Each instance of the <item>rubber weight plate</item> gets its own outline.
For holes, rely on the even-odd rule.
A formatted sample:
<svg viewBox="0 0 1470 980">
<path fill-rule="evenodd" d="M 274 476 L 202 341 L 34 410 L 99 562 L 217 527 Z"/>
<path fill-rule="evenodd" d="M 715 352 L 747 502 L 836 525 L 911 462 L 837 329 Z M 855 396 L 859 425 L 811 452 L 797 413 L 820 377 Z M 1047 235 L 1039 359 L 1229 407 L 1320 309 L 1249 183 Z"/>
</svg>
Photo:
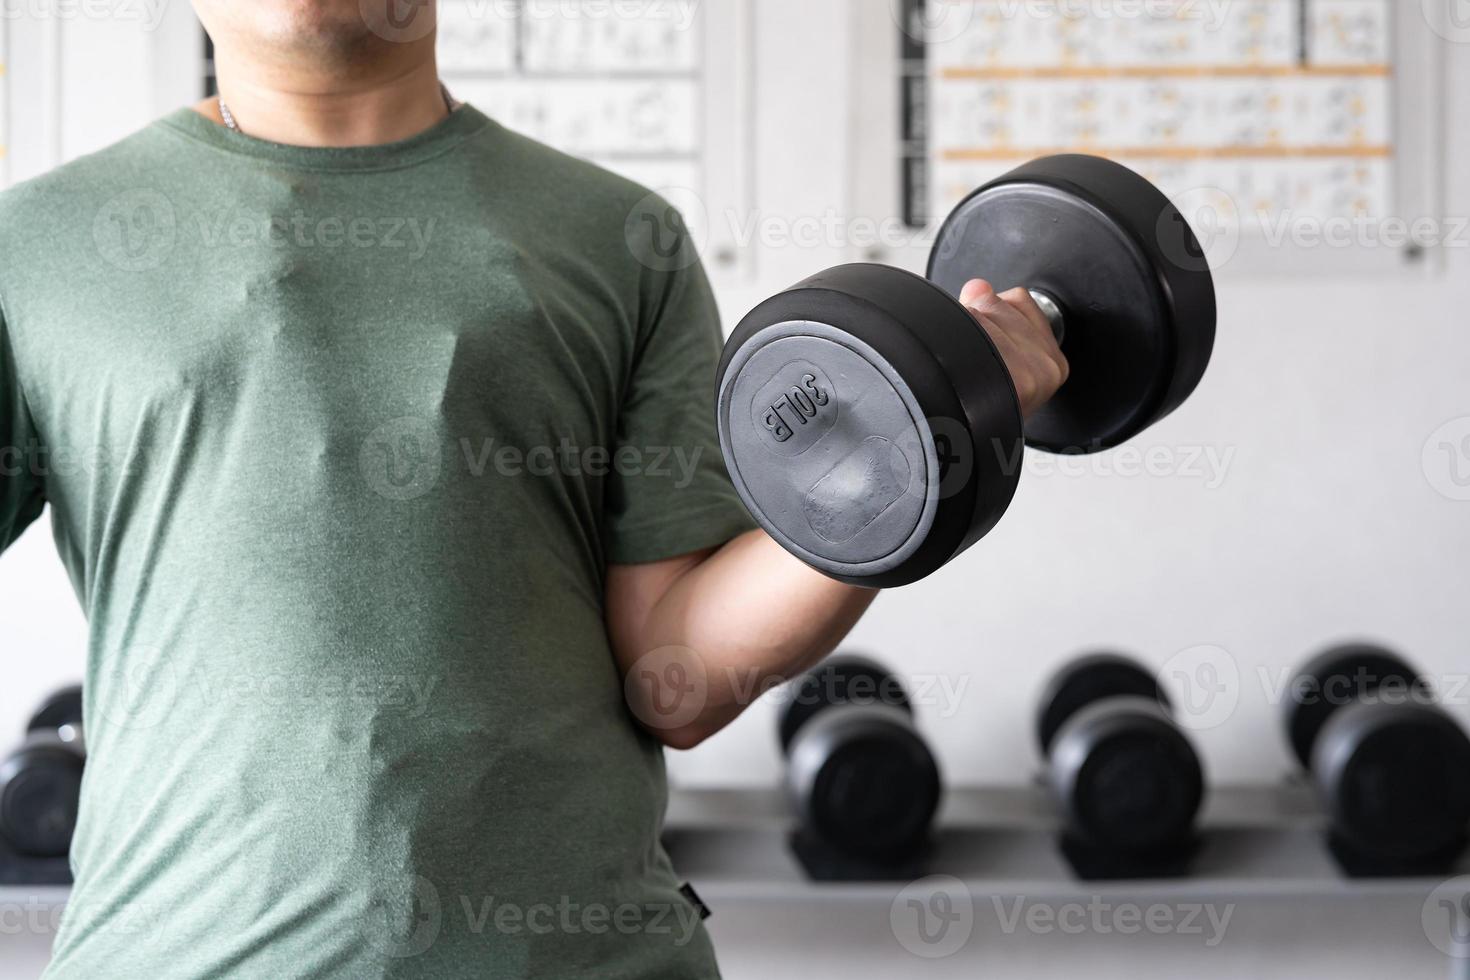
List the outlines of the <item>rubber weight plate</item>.
<svg viewBox="0 0 1470 980">
<path fill-rule="evenodd" d="M 72 685 L 58 690 L 46 698 L 33 714 L 27 726 L 27 731 L 60 729 L 63 725 L 79 725 L 83 721 L 82 711 L 83 697 L 82 688 L 78 685 Z"/>
<path fill-rule="evenodd" d="M 894 587 L 922 579 L 992 528 L 1011 501 L 1019 475 L 1021 420 L 1015 391 L 1000 355 L 973 316 L 935 285 L 902 269 L 857 263 L 824 271 L 763 302 L 742 320 L 727 343 L 719 371 L 717 414 L 722 453 L 735 487 L 753 516 L 783 547 L 833 578 L 870 587 Z"/>
<path fill-rule="evenodd" d="M 796 785 L 796 802 L 805 822 L 825 839 L 850 852 L 883 858 L 913 851 L 925 840 L 942 795 L 942 781 L 935 759 L 922 738 L 908 724 L 887 708 L 853 708 L 814 720 L 811 728 L 799 741 L 792 761 L 791 778 Z"/>
<path fill-rule="evenodd" d="M 870 705 L 875 704 L 896 708 L 908 715 L 912 715 L 912 707 L 901 680 L 876 661 L 858 654 L 840 654 L 833 656 L 791 683 L 789 699 L 781 712 L 778 724 L 778 733 L 783 752 L 788 751 L 795 736 L 811 719 L 833 707 L 856 704 Z"/>
<path fill-rule="evenodd" d="M 1128 696 L 1151 699 L 1167 709 L 1168 703 L 1153 674 L 1136 661 L 1121 655 L 1109 653 L 1097 653 L 1075 659 L 1056 673 L 1048 683 L 1041 698 L 1036 730 L 1039 746 L 1044 755 L 1049 753 L 1058 732 L 1072 716 L 1095 702 L 1110 698 Z"/>
<path fill-rule="evenodd" d="M 1463 840 L 1470 817 L 1470 742 L 1458 723 L 1437 707 L 1421 704 L 1373 703 L 1335 714 L 1324 726 L 1313 750 L 1312 767 L 1330 808 L 1335 828 L 1360 850 L 1393 859 L 1408 860 L 1437 854 Z"/>
<path fill-rule="evenodd" d="M 1340 708 L 1356 703 L 1385 689 L 1385 699 L 1400 703 L 1433 700 L 1428 684 L 1413 667 L 1395 653 L 1376 645 L 1355 643 L 1332 647 L 1315 656 L 1298 670 L 1285 699 L 1285 728 L 1292 751 L 1303 767 L 1311 768 L 1314 745 L 1327 722 Z"/>
<path fill-rule="evenodd" d="M 1052 769 L 1079 831 L 1096 845 L 1144 851 L 1178 845 L 1190 836 L 1203 799 L 1204 777 L 1199 758 L 1187 738 L 1175 727 L 1160 704 L 1153 699 L 1131 698 L 1098 701 L 1079 712 L 1058 744 L 1064 758 Z M 1070 758 L 1073 748 L 1086 751 L 1078 758 Z"/>
<path fill-rule="evenodd" d="M 1052 452 L 1093 452 L 1119 445 L 1170 413 L 1192 393 L 1203 376 L 1213 348 L 1216 314 L 1213 281 L 1198 241 L 1181 213 L 1157 188 L 1129 169 L 1099 157 L 1063 154 L 1030 162 L 981 187 L 954 210 L 939 232 L 929 263 L 929 278 L 956 298 L 967 281 L 984 277 L 999 291 L 1020 287 L 1042 291 L 1057 301 L 1066 324 L 1062 347 L 1071 367 L 1071 377 L 1058 394 L 1025 424 L 1026 442 Z"/>
</svg>

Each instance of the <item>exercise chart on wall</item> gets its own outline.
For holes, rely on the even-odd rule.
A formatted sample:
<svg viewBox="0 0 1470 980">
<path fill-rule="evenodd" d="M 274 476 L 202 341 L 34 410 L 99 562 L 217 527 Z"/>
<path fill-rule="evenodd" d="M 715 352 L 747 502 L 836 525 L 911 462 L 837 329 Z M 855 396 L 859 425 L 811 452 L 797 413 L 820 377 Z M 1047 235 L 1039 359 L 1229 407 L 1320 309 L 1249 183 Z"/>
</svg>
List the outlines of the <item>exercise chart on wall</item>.
<svg viewBox="0 0 1470 980">
<path fill-rule="evenodd" d="M 1394 214 L 1394 189 L 1392 0 L 1249 0 L 1220 5 L 1181 0 L 1138 8 L 1142 15 L 1120 16 L 1121 4 L 1016 3 L 1012 0 L 908 0 L 903 42 L 904 130 L 902 135 L 905 217 L 916 227 L 944 213 L 975 187 L 1032 157 L 1065 151 L 1105 155 L 1135 168 L 1173 196 L 1209 194 L 1220 216 L 1233 218 L 1244 234 L 1267 231 L 1283 214 L 1320 220 Z"/>
<path fill-rule="evenodd" d="M 649 186 L 700 188 L 704 158 L 701 105 L 703 85 L 701 4 L 642 4 L 635 14 L 598 0 L 522 0 L 512 3 L 483 0 L 442 0 L 439 10 L 439 56 L 441 72 L 451 90 L 511 128 L 602 165 Z"/>
</svg>

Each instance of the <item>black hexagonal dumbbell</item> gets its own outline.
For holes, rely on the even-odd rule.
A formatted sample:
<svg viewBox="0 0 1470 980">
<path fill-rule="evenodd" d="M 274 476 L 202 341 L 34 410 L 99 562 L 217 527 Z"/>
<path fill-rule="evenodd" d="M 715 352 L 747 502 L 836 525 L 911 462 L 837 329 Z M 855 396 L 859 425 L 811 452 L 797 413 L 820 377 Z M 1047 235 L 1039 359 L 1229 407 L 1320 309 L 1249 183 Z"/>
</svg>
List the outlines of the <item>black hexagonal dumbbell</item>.
<svg viewBox="0 0 1470 980">
<path fill-rule="evenodd" d="M 1037 720 L 1037 738 L 1046 763 L 1045 777 L 1064 815 L 1063 850 L 1082 878 L 1151 876 L 1180 873 L 1196 842 L 1196 821 L 1204 794 L 1204 771 L 1192 744 L 1173 719 L 1168 702 L 1151 672 L 1129 658 L 1112 654 L 1097 654 L 1077 659 L 1056 673 L 1044 691 Z"/>
<path fill-rule="evenodd" d="M 941 795 L 941 778 L 935 758 L 914 725 L 912 707 L 901 682 L 879 663 L 857 655 L 834 656 L 794 682 L 779 721 L 779 737 L 787 758 L 786 787 L 800 823 L 796 847 L 815 877 L 843 877 L 842 865 L 852 868 L 855 875 L 870 873 L 870 865 L 898 864 L 912 859 L 924 850 Z"/>
<path fill-rule="evenodd" d="M 1470 737 L 1436 702 L 1431 685 L 1404 658 L 1380 646 L 1356 643 L 1332 647 L 1308 661 L 1296 674 L 1286 697 L 1285 728 L 1293 754 L 1308 772 L 1329 819 L 1329 846 L 1344 869 L 1353 875 L 1433 874 L 1448 870 L 1465 847 L 1470 815 Z"/>
<path fill-rule="evenodd" d="M 1051 452 L 1095 452 L 1123 443 L 1173 411 L 1196 389 L 1211 356 L 1215 330 L 1214 282 L 1187 221 L 1162 193 L 1133 171 L 1100 157 L 1065 155 L 1035 160 L 984 186 L 955 209 L 939 233 L 925 277 L 878 264 L 852 264 L 819 273 L 757 306 L 738 324 L 725 348 L 718 375 L 717 421 L 723 456 L 737 490 L 757 522 L 788 551 L 830 577 L 870 587 L 901 586 L 929 575 L 989 532 L 1009 506 L 1020 475 L 1023 444 Z M 999 290 L 1026 287 L 1050 321 L 1071 367 L 1071 377 L 1054 399 L 1024 424 L 1009 370 L 985 330 L 957 299 L 966 281 L 985 277 Z"/>
<path fill-rule="evenodd" d="M 21 856 L 39 858 L 61 857 L 68 853 L 76 823 L 82 775 L 86 756 L 82 728 L 82 691 L 78 685 L 57 690 L 40 705 L 28 723 L 25 738 L 21 745 L 0 761 L 0 840 Z"/>
</svg>

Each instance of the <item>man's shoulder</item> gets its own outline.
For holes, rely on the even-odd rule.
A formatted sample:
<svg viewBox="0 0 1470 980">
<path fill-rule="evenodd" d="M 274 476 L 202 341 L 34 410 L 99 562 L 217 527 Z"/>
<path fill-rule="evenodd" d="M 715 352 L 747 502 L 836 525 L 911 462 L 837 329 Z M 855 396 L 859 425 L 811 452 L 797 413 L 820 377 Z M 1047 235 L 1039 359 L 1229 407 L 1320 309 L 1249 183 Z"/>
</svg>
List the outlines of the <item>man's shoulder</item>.
<svg viewBox="0 0 1470 980">
<path fill-rule="evenodd" d="M 98 150 L 76 157 L 41 174 L 18 183 L 0 193 L 0 213 L 7 214 L 37 206 L 61 206 L 68 200 L 92 200 L 98 196 L 114 194 L 147 176 L 156 173 L 161 161 L 167 158 L 167 137 L 162 135 L 163 123 L 155 121 L 123 138 Z"/>
<path fill-rule="evenodd" d="M 510 163 L 522 173 L 539 177 L 542 182 L 576 189 L 587 188 L 603 196 L 633 202 L 650 193 L 646 187 L 585 158 L 568 153 L 497 122 L 492 122 L 493 129 L 500 138 L 484 145 L 491 163 Z"/>
<path fill-rule="evenodd" d="M 483 143 L 483 166 L 500 181 L 513 181 L 517 197 L 533 204 L 542 218 L 583 231 L 605 229 L 621 237 L 626 224 L 641 212 L 663 213 L 669 188 L 655 189 L 582 157 L 575 156 L 496 123 L 497 138 Z"/>
<path fill-rule="evenodd" d="M 157 186 L 159 170 L 168 160 L 168 143 L 159 123 L 155 122 L 101 149 L 75 158 L 42 174 L 16 184 L 0 193 L 0 251 L 10 262 L 48 242 L 54 242 L 69 229 L 81 228 L 90 234 L 94 224 L 110 211 L 124 211 L 129 194 L 136 195 Z"/>
</svg>

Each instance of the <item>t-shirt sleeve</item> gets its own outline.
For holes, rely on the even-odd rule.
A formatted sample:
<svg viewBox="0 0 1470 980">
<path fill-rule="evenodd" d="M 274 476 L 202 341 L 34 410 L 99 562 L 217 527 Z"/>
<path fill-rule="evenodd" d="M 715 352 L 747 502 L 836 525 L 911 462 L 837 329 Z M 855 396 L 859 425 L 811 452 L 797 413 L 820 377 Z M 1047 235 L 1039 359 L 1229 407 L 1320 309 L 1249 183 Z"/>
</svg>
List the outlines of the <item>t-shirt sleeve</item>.
<svg viewBox="0 0 1470 980">
<path fill-rule="evenodd" d="M 4 317 L 0 313 L 0 552 L 6 550 L 41 513 L 44 506 L 41 481 L 32 462 L 35 458 L 37 441 L 29 411 L 19 383 L 13 352 Z"/>
<path fill-rule="evenodd" d="M 715 411 L 715 383 L 722 342 L 717 305 L 702 267 L 695 259 L 683 268 L 646 276 L 647 289 L 632 373 L 624 395 L 611 464 L 606 527 L 608 561 L 621 564 L 652 562 L 718 546 L 755 526 L 730 482 L 718 445 Z"/>
</svg>

